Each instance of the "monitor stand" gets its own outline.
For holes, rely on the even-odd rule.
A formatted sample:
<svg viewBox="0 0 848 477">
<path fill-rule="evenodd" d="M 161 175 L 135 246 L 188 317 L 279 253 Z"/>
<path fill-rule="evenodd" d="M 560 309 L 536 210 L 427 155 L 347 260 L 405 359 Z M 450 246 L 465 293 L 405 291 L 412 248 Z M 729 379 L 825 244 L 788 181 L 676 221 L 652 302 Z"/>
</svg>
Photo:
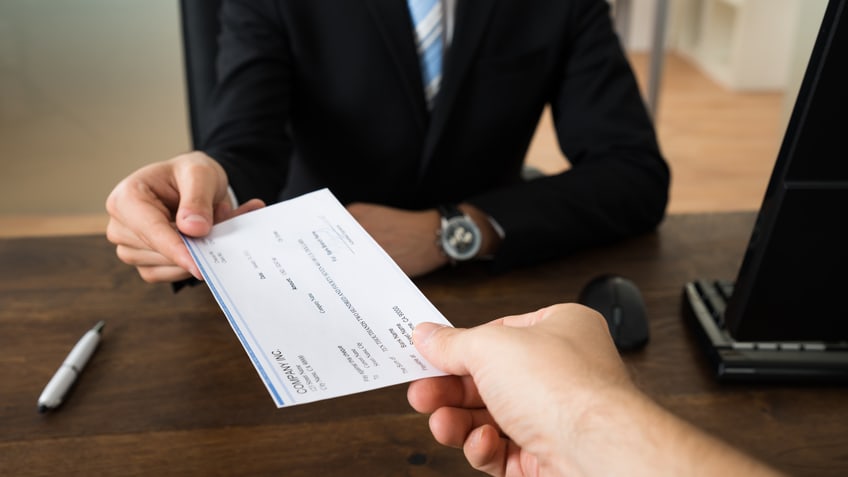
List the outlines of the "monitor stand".
<svg viewBox="0 0 848 477">
<path fill-rule="evenodd" d="M 703 346 L 719 380 L 743 382 L 768 381 L 786 382 L 797 381 L 819 381 L 848 382 L 848 343 L 785 341 L 744 342 L 735 340 L 724 327 L 723 318 L 725 307 L 733 291 L 733 282 L 698 280 L 686 284 L 683 291 L 682 307 L 684 317 L 691 325 Z"/>
</svg>

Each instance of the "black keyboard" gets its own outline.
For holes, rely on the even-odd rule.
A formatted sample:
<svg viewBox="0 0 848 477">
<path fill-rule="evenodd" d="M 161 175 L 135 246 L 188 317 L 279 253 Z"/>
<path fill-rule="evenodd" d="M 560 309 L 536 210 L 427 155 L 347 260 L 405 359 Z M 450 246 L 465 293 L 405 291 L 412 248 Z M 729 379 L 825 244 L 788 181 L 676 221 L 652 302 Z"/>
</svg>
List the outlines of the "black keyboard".
<svg viewBox="0 0 848 477">
<path fill-rule="evenodd" d="M 708 282 L 700 280 L 693 283 L 713 319 L 719 327 L 724 327 L 724 312 L 726 304 L 733 292 L 733 282 L 729 281 L 717 281 Z"/>
<path fill-rule="evenodd" d="M 752 381 L 763 380 L 780 381 L 803 380 L 848 381 L 848 343 L 842 342 L 776 341 L 736 341 L 725 328 L 724 311 L 733 292 L 733 282 L 698 280 L 684 286 L 683 313 L 690 323 L 703 345 L 719 379 L 731 381 Z"/>
</svg>

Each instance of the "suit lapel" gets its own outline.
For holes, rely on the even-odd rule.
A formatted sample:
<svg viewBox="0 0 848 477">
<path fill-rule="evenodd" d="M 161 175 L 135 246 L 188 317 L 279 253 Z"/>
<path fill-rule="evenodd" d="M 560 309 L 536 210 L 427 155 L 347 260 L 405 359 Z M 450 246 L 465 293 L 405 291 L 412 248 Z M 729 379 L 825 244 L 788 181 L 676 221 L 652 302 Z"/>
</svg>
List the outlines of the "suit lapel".
<svg viewBox="0 0 848 477">
<path fill-rule="evenodd" d="M 427 126 L 428 113 L 424 97 L 418 55 L 415 47 L 411 19 L 406 2 L 402 0 L 367 0 L 368 6 L 380 32 L 398 73 L 417 123 L 423 134 Z"/>
<path fill-rule="evenodd" d="M 438 141 L 441 137 L 462 85 L 467 75 L 480 42 L 484 35 L 496 0 L 457 0 L 454 33 L 449 51 L 444 66 L 442 83 L 431 118 L 419 171 L 419 178 L 423 175 L 432 158 Z"/>
</svg>

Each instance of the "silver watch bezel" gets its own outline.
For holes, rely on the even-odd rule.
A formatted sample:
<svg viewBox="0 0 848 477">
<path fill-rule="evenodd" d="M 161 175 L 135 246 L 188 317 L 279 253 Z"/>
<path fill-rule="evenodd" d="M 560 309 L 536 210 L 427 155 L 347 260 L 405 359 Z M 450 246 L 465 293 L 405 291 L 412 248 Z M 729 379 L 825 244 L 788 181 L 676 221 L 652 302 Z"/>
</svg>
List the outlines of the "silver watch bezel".
<svg viewBox="0 0 848 477">
<path fill-rule="evenodd" d="M 479 228 L 468 215 L 464 214 L 451 217 L 442 217 L 441 222 L 442 226 L 439 232 L 439 242 L 444 253 L 450 258 L 455 261 L 465 261 L 473 259 L 479 252 L 482 244 L 482 235 Z M 459 239 L 463 243 L 458 243 Z M 462 234 L 461 238 L 458 234 Z"/>
</svg>

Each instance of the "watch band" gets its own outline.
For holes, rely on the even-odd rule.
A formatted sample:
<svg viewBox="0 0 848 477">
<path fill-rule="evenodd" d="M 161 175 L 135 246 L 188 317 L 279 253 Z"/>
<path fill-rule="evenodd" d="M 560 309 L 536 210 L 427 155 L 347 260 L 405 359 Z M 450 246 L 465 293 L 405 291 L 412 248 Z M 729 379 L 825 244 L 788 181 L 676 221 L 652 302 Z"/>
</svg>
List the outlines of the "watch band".
<svg viewBox="0 0 848 477">
<path fill-rule="evenodd" d="M 459 209 L 457 205 L 453 204 L 442 204 L 437 207 L 439 212 L 443 219 L 449 220 L 455 217 L 462 217 L 467 215 Z"/>
</svg>

